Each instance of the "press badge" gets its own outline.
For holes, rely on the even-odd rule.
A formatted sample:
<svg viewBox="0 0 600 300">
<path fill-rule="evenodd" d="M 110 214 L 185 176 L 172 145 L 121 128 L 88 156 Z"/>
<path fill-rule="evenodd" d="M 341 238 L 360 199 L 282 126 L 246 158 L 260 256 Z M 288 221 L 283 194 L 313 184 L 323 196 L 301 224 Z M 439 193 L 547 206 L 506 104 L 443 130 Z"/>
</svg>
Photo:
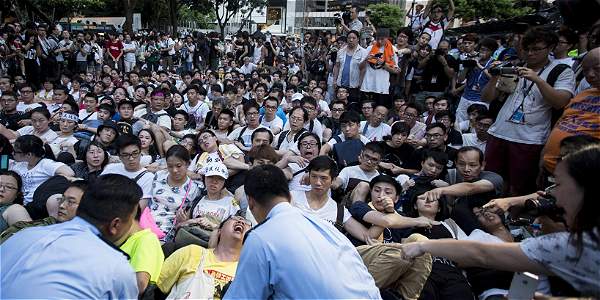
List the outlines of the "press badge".
<svg viewBox="0 0 600 300">
<path fill-rule="evenodd" d="M 433 84 L 437 83 L 437 76 L 432 76 L 431 81 L 432 85 Z"/>
<path fill-rule="evenodd" d="M 511 116 L 508 121 L 519 124 L 525 124 L 525 115 L 523 110 L 521 106 L 515 110 Z"/>
</svg>

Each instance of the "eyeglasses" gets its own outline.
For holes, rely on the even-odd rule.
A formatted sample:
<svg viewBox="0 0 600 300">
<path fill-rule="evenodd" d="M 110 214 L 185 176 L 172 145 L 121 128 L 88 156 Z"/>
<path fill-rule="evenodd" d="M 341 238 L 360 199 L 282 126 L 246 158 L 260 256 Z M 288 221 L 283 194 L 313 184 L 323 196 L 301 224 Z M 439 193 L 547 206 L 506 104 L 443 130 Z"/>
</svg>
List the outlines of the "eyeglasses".
<svg viewBox="0 0 600 300">
<path fill-rule="evenodd" d="M 316 109 L 313 107 L 304 106 L 303 108 L 308 111 L 313 111 Z"/>
<path fill-rule="evenodd" d="M 21 93 L 33 93 L 33 91 L 31 90 L 21 90 Z"/>
<path fill-rule="evenodd" d="M 141 153 L 140 151 L 135 151 L 131 153 L 119 153 L 119 157 L 122 159 L 134 159 L 139 157 Z"/>
<path fill-rule="evenodd" d="M 411 118 L 409 119 L 416 118 L 417 118 L 417 115 L 406 113 L 405 113 L 402 115 L 406 118 Z"/>
<path fill-rule="evenodd" d="M 477 123 L 477 125 L 481 128 L 485 129 L 489 128 L 492 124 L 484 123 Z"/>
<path fill-rule="evenodd" d="M 343 112 L 346 110 L 342 108 L 336 108 L 331 110 L 334 112 Z"/>
<path fill-rule="evenodd" d="M 531 52 L 534 53 L 538 53 L 546 49 L 548 49 L 548 47 L 538 48 L 540 47 L 534 47 L 530 48 L 524 48 L 523 50 L 527 53 Z"/>
<path fill-rule="evenodd" d="M 265 106 L 266 109 L 271 110 L 276 110 L 277 108 L 277 106 Z"/>
<path fill-rule="evenodd" d="M 249 112 L 245 115 L 250 116 L 257 116 L 260 114 L 257 112 Z"/>
<path fill-rule="evenodd" d="M 18 190 L 18 188 L 14 186 L 8 184 L 0 183 L 0 188 L 12 191 Z"/>
<path fill-rule="evenodd" d="M 377 158 L 367 155 L 363 153 L 361 155 L 363 159 L 367 162 L 377 164 L 381 161 L 381 158 Z"/>
<path fill-rule="evenodd" d="M 297 117 L 294 116 L 290 117 L 291 122 L 292 121 L 296 121 L 300 122 L 304 121 L 304 118 L 302 117 Z"/>
<path fill-rule="evenodd" d="M 251 227 L 252 225 L 251 221 L 241 216 L 235 215 L 228 217 L 227 219 L 223 221 L 219 227 L 219 229 L 223 227 L 224 224 L 228 221 L 232 220 L 236 222 L 240 222 L 247 226 Z"/>
<path fill-rule="evenodd" d="M 426 138 L 435 138 L 435 139 L 439 138 L 443 136 L 443 134 L 426 134 Z"/>
<path fill-rule="evenodd" d="M 307 142 L 304 142 L 300 143 L 300 145 L 307 148 L 310 147 L 312 148 L 317 146 L 318 145 L 317 142 L 311 142 L 313 143 Z"/>
<path fill-rule="evenodd" d="M 79 205 L 79 202 L 74 200 L 68 199 L 64 197 L 59 197 L 58 200 L 59 204 L 64 204 L 62 203 L 66 202 L 66 205 L 71 207 L 77 205 Z"/>
</svg>

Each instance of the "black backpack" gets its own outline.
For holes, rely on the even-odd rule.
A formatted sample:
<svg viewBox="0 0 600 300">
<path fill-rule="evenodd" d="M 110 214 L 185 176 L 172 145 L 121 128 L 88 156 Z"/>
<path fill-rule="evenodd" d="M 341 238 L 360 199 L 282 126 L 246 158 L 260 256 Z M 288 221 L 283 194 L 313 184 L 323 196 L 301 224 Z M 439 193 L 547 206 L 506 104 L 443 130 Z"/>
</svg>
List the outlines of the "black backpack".
<svg viewBox="0 0 600 300">
<path fill-rule="evenodd" d="M 169 114 L 167 113 L 163 113 L 157 114 L 153 112 L 148 109 L 146 114 L 142 116 L 142 120 L 143 119 L 147 120 L 155 124 L 157 124 L 158 121 L 161 116 L 165 116 Z"/>
<path fill-rule="evenodd" d="M 342 141 L 338 135 L 333 137 L 337 143 L 333 147 L 333 157 L 340 169 L 348 166 L 357 165 L 358 163 L 358 157 L 364 147 L 363 142 L 359 139 L 357 139 Z"/>
<path fill-rule="evenodd" d="M 288 134 L 290 130 L 284 130 L 286 131 L 282 131 L 278 138 L 276 149 L 279 149 L 284 140 L 286 139 Z M 294 144 L 302 134 L 303 133 L 307 131 L 305 128 L 301 128 L 301 130 L 294 136 L 293 140 Z"/>
</svg>

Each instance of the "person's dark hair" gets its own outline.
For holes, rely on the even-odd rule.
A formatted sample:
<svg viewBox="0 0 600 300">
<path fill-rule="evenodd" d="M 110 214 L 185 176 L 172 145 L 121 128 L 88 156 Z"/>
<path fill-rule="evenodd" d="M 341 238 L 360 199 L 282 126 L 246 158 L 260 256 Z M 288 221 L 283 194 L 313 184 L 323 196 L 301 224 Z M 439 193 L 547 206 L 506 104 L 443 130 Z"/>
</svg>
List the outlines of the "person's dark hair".
<svg viewBox="0 0 600 300">
<path fill-rule="evenodd" d="M 379 142 L 372 141 L 372 142 L 367 143 L 364 147 L 362 151 L 363 152 L 367 151 L 367 150 L 380 155 L 380 157 L 383 157 L 384 153 L 385 153 L 383 148 L 381 147 Z"/>
<path fill-rule="evenodd" d="M 484 160 L 484 154 L 482 150 L 476 147 L 472 146 L 464 146 L 460 148 L 459 148 L 457 152 L 456 159 L 458 159 L 458 155 L 462 153 L 465 153 L 470 151 L 474 151 L 478 153 L 479 160 L 478 158 L 478 160 L 480 165 L 483 164 Z"/>
<path fill-rule="evenodd" d="M 190 156 L 188 151 L 184 146 L 180 145 L 174 145 L 166 152 L 165 159 L 172 157 L 173 157 L 177 158 L 189 164 L 190 162 Z"/>
<path fill-rule="evenodd" d="M 150 136 L 152 140 L 152 144 L 149 147 L 148 152 L 152 159 L 153 163 L 160 155 L 158 150 L 156 137 L 152 130 L 143 128 L 145 129 L 141 129 L 138 133 L 138 137 L 141 132 L 147 132 Z M 141 150 L 141 146 L 140 144 L 140 148 Z"/>
<path fill-rule="evenodd" d="M 414 35 L 412 29 L 408 27 L 403 27 L 398 31 L 397 36 L 401 33 L 407 36 L 408 38 L 408 43 L 409 45 L 413 43 Z"/>
<path fill-rule="evenodd" d="M 114 116 L 115 112 L 115 110 L 114 106 L 106 103 L 103 103 L 98 106 L 98 110 L 104 110 L 108 111 L 112 119 L 112 116 Z"/>
<path fill-rule="evenodd" d="M 101 168 L 104 169 L 104 168 L 109 162 L 110 155 L 98 141 L 91 141 L 85 148 L 84 154 L 85 153 L 87 153 L 92 146 L 95 146 L 103 150 L 104 154 L 104 159 L 101 164 Z M 87 166 L 87 155 L 83 155 L 83 161 Z"/>
<path fill-rule="evenodd" d="M 3 92 L 1 97 L 11 97 L 15 99 L 17 98 L 16 94 L 12 91 L 8 90 L 8 91 Z"/>
<path fill-rule="evenodd" d="M 591 145 L 600 145 L 600 140 L 592 136 L 586 135 L 574 135 L 563 138 L 560 142 L 560 148 L 565 155 Z"/>
<path fill-rule="evenodd" d="M 436 214 L 435 219 L 437 221 L 443 221 L 447 219 L 450 215 L 450 212 L 447 203 L 446 197 L 442 196 L 437 200 L 438 202 L 438 206 L 439 210 Z M 419 217 L 419 213 L 417 207 L 416 200 L 417 202 L 418 197 L 415 197 L 412 201 L 408 210 L 407 215 L 409 217 L 415 218 Z M 417 195 L 415 196 L 419 196 L 421 195 Z M 425 192 L 424 190 L 423 193 Z"/>
<path fill-rule="evenodd" d="M 260 110 L 260 107 L 258 103 L 254 100 L 249 100 L 251 101 L 247 101 L 243 106 L 243 110 L 244 114 L 248 114 L 247 113 L 251 108 L 255 108 L 256 110 Z"/>
<path fill-rule="evenodd" d="M 404 134 L 408 136 L 410 133 L 411 128 L 410 127 L 407 123 L 403 122 L 395 122 L 391 128 L 391 134 L 392 136 L 398 134 Z"/>
<path fill-rule="evenodd" d="M 222 93 L 222 89 L 221 85 L 217 84 L 214 84 L 210 86 L 211 91 L 212 93 L 219 92 L 217 93 Z"/>
<path fill-rule="evenodd" d="M 577 184 L 583 193 L 583 200 L 581 206 L 574 219 L 574 224 L 570 229 L 572 242 L 576 245 L 579 255 L 583 250 L 583 233 L 586 232 L 595 243 L 600 246 L 600 235 L 597 230 L 600 228 L 600 216 L 598 213 L 600 206 L 598 200 L 600 197 L 600 189 L 598 188 L 597 171 L 600 170 L 600 146 L 592 145 L 565 156 L 560 163 L 566 164 L 567 171 Z"/>
<path fill-rule="evenodd" d="M 498 46 L 498 44 L 496 40 L 491 38 L 483 38 L 479 43 L 479 47 L 486 47 L 492 53 L 493 53 L 497 50 Z"/>
<path fill-rule="evenodd" d="M 116 174 L 109 174 L 98 177 L 94 182 L 94 188 L 86 190 L 77 210 L 77 215 L 87 221 L 97 226 L 107 224 L 111 222 L 116 218 L 123 220 L 127 220 L 134 212 L 143 194 L 142 190 L 138 184 L 133 180 L 122 175 Z"/>
<path fill-rule="evenodd" d="M 309 120 L 308 112 L 302 107 L 300 106 L 296 106 L 298 107 L 293 107 L 290 111 L 288 115 L 288 118 L 292 116 L 293 113 L 297 110 L 301 110 L 303 114 L 303 121 L 305 122 Z"/>
<path fill-rule="evenodd" d="M 524 50 L 537 43 L 542 42 L 548 47 L 552 47 L 556 45 L 558 41 L 558 36 L 555 32 L 548 29 L 534 27 L 528 30 L 524 35 L 521 40 L 521 46 Z"/>
<path fill-rule="evenodd" d="M 70 106 L 72 111 L 79 111 L 79 106 L 75 100 L 71 99 L 65 99 L 67 100 L 63 101 L 63 105 L 66 104 Z"/>
<path fill-rule="evenodd" d="M 572 46 L 577 44 L 579 40 L 577 33 L 570 28 L 566 26 L 562 25 L 564 26 L 561 26 L 557 33 L 559 37 L 564 37 L 567 41 Z"/>
<path fill-rule="evenodd" d="M 141 143 L 140 139 L 136 136 L 131 134 L 122 134 L 117 137 L 114 144 L 116 148 L 118 153 L 120 153 L 122 149 L 123 149 L 128 146 L 132 146 L 130 145 L 137 146 L 141 151 Z"/>
<path fill-rule="evenodd" d="M 306 168 L 306 172 L 315 171 L 328 171 L 332 179 L 338 176 L 338 167 L 335 161 L 328 156 L 318 156 L 311 160 Z"/>
<path fill-rule="evenodd" d="M 315 109 L 318 109 L 319 107 L 317 101 L 313 97 L 309 96 L 304 96 L 301 101 L 301 106 L 304 106 L 304 104 L 309 104 L 315 107 Z"/>
<path fill-rule="evenodd" d="M 435 119 L 438 120 L 439 120 L 444 117 L 448 116 L 450 123 L 454 123 L 456 120 L 456 118 L 454 114 L 447 110 L 443 110 L 438 112 L 435 114 Z M 446 128 L 449 129 L 451 128 Z"/>
<path fill-rule="evenodd" d="M 81 190 L 85 193 L 89 184 L 89 182 L 85 180 L 77 180 L 70 182 L 67 188 L 67 189 L 73 187 L 73 188 L 77 188 Z"/>
<path fill-rule="evenodd" d="M 447 128 L 443 123 L 439 122 L 429 124 L 426 128 L 426 131 L 428 131 L 435 128 L 439 128 L 443 130 L 443 132 L 447 132 Z"/>
<path fill-rule="evenodd" d="M 370 182 L 369 184 L 371 191 L 375 185 L 375 184 L 380 183 L 386 183 L 390 184 L 394 187 L 396 191 L 396 195 L 399 197 L 401 195 L 402 191 L 402 187 L 397 180 L 391 176 L 383 174 L 374 177 Z"/>
<path fill-rule="evenodd" d="M 495 121 L 495 120 L 494 116 L 488 113 L 482 113 L 477 116 L 476 121 L 480 121 L 484 119 L 491 119 L 494 123 Z"/>
<path fill-rule="evenodd" d="M 426 160 L 430 158 L 434 160 L 437 163 L 443 166 L 446 166 L 448 162 L 448 157 L 447 153 L 438 151 L 429 150 L 425 150 L 422 155 L 421 162 L 425 162 Z"/>
<path fill-rule="evenodd" d="M 247 196 L 253 199 L 261 205 L 267 205 L 271 203 L 275 197 L 282 197 L 289 200 L 291 198 L 289 190 L 288 182 L 282 170 L 274 165 L 262 165 L 253 168 L 248 171 L 244 183 L 244 190 Z"/>
<path fill-rule="evenodd" d="M 480 114 L 486 113 L 488 112 L 488 108 L 485 105 L 477 103 L 475 103 L 468 106 L 467 111 L 468 115 L 469 114 L 476 111 Z"/>
<path fill-rule="evenodd" d="M 405 112 L 407 108 L 408 109 L 413 109 L 417 112 L 417 116 L 419 116 L 421 113 L 421 111 L 415 103 L 410 102 L 406 104 Z"/>
<path fill-rule="evenodd" d="M 98 102 L 98 97 L 95 93 L 91 92 L 87 93 L 86 93 L 84 97 L 84 99 L 87 98 L 94 98 L 95 101 Z"/>
<path fill-rule="evenodd" d="M 346 38 L 351 34 L 355 34 L 357 38 L 360 38 L 360 34 L 359 32 L 355 30 L 352 30 L 348 32 L 346 36 Z"/>
<path fill-rule="evenodd" d="M 13 152 L 13 147 L 8 138 L 7 139 L 4 135 L 0 135 L 0 155 L 6 155 L 12 158 Z"/>
<path fill-rule="evenodd" d="M 270 145 L 273 141 L 273 134 L 270 130 L 266 128 L 261 127 L 259 128 L 258 128 L 254 131 L 253 132 L 251 136 L 251 141 L 253 141 L 256 135 L 256 134 L 261 133 L 268 133 L 269 137 L 269 143 Z"/>
<path fill-rule="evenodd" d="M 14 143 L 14 149 L 18 150 L 24 154 L 31 154 L 36 157 L 40 158 L 44 158 L 46 154 L 46 150 L 44 146 L 44 142 L 38 137 L 33 135 L 24 135 L 18 137 Z"/>
<path fill-rule="evenodd" d="M 248 153 L 248 158 L 251 163 L 252 163 L 257 159 L 266 159 L 270 161 L 270 162 L 274 164 L 278 162 L 279 158 L 279 157 L 273 148 L 269 145 L 262 144 L 257 146 L 252 147 Z"/>
<path fill-rule="evenodd" d="M 51 119 L 51 115 L 47 108 L 45 107 L 36 107 L 30 111 L 30 116 L 36 113 L 43 115 L 47 120 L 49 120 Z"/>
<path fill-rule="evenodd" d="M 305 131 L 298 137 L 297 142 L 297 147 L 299 147 L 302 140 L 303 140 L 308 137 L 314 137 L 317 142 L 317 146 L 319 152 L 320 150 L 322 145 L 321 144 L 321 140 L 319 137 L 319 136 L 312 132 L 306 131 Z"/>
<path fill-rule="evenodd" d="M 340 125 L 343 124 L 351 123 L 360 124 L 360 115 L 356 112 L 352 110 L 351 111 L 347 111 L 343 113 L 342 114 L 340 117 Z"/>
<path fill-rule="evenodd" d="M 0 170 L 0 175 L 10 176 L 14 178 L 16 178 L 15 179 L 17 183 L 17 191 L 16 196 L 13 202 L 11 203 L 16 204 L 23 204 L 23 200 L 24 196 L 22 192 L 23 184 L 23 183 L 22 179 L 20 175 L 14 171 L 10 170 Z"/>
<path fill-rule="evenodd" d="M 182 109 L 178 110 L 177 110 L 174 115 L 182 115 L 186 121 L 189 121 L 189 114 L 184 110 L 180 110 Z"/>
<path fill-rule="evenodd" d="M 478 35 L 475 33 L 468 33 L 464 35 L 463 36 L 463 41 L 470 41 L 476 43 L 478 43 L 479 39 Z"/>
</svg>

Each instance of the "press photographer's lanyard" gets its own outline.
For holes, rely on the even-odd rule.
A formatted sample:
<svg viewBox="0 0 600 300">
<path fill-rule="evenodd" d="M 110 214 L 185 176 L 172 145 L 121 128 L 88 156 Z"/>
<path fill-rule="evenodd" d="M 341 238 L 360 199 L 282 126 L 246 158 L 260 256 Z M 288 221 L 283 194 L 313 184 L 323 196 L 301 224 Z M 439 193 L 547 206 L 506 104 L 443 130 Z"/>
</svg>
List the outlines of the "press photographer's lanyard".
<svg viewBox="0 0 600 300">
<path fill-rule="evenodd" d="M 531 90 L 535 84 L 536 83 L 532 82 L 531 83 L 528 88 L 527 86 L 526 88 L 526 79 L 524 79 L 523 84 L 522 91 L 524 91 L 522 99 L 519 105 L 513 112 L 509 120 L 509 121 L 520 124 L 524 124 L 525 122 L 525 118 L 524 105 L 525 101 Z M 538 73 L 537 76 L 540 77 L 541 75 L 550 63 L 549 61 Z"/>
</svg>

